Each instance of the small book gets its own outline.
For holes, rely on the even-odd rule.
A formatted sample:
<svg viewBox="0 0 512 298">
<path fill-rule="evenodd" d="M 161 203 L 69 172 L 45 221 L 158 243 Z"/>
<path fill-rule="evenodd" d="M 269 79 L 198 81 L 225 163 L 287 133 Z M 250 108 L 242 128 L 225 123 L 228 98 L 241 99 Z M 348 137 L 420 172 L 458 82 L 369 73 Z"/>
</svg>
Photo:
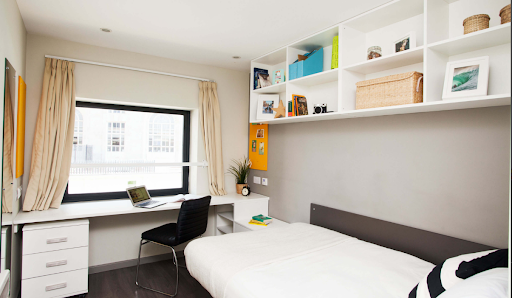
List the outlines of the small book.
<svg viewBox="0 0 512 298">
<path fill-rule="evenodd" d="M 290 117 L 294 116 L 293 113 L 293 101 L 288 101 L 288 117 Z"/>
<path fill-rule="evenodd" d="M 259 87 L 262 88 L 267 87 L 272 85 L 269 74 L 259 73 L 258 75 L 258 79 Z"/>
<path fill-rule="evenodd" d="M 273 84 L 277 84 L 281 83 L 285 81 L 284 69 L 277 69 L 279 70 L 275 70 L 273 74 Z"/>
<path fill-rule="evenodd" d="M 294 100 L 295 108 L 295 116 L 301 116 L 308 115 L 307 101 L 305 97 L 301 95 L 297 95 L 293 94 L 292 96 Z"/>
<path fill-rule="evenodd" d="M 338 36 L 337 36 L 333 37 L 332 53 L 331 64 L 331 69 L 334 69 L 338 68 Z"/>
<path fill-rule="evenodd" d="M 268 225 L 264 223 L 253 219 L 252 218 L 250 222 L 249 220 L 249 224 L 259 225 L 263 226 L 267 226 Z"/>
<path fill-rule="evenodd" d="M 260 215 L 254 216 L 253 215 L 252 219 L 262 223 L 268 224 L 272 222 L 272 218 L 270 217 L 265 216 L 261 214 Z"/>
</svg>

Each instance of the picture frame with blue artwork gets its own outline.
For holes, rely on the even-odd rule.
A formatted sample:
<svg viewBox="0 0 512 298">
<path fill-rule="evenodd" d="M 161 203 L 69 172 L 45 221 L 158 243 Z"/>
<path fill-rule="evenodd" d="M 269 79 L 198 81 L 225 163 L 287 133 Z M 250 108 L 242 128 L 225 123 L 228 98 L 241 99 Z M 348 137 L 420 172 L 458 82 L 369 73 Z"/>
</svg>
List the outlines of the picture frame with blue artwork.
<svg viewBox="0 0 512 298">
<path fill-rule="evenodd" d="M 478 96 L 486 96 L 488 92 L 489 68 L 489 56 L 483 56 L 474 58 L 448 62 L 447 64 L 442 99 L 447 99 Z"/>
</svg>

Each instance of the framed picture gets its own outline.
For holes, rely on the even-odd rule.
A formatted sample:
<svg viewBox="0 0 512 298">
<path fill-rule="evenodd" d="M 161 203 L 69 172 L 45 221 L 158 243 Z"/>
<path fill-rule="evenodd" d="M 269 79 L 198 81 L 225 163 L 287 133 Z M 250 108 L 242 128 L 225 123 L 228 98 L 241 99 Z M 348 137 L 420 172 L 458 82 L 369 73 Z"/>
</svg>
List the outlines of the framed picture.
<svg viewBox="0 0 512 298">
<path fill-rule="evenodd" d="M 257 112 L 257 119 L 260 120 L 265 120 L 274 119 L 275 113 L 276 113 L 273 109 L 273 108 L 277 108 L 279 104 L 279 95 L 259 95 L 258 99 Z"/>
<path fill-rule="evenodd" d="M 475 58 L 450 62 L 447 63 L 443 92 L 443 99 L 458 98 L 458 97 L 483 96 L 487 95 L 488 88 L 489 68 L 489 56 L 484 56 Z"/>
<path fill-rule="evenodd" d="M 400 38 L 394 42 L 394 46 L 395 52 L 396 53 L 408 50 L 416 47 L 416 34 L 413 30 L 412 32 L 410 32 L 406 35 Z"/>
<path fill-rule="evenodd" d="M 260 142 L 259 145 L 259 155 L 264 155 L 264 150 L 265 152 L 264 147 L 264 142 Z"/>
<path fill-rule="evenodd" d="M 264 138 L 264 129 L 258 129 L 256 134 L 256 138 Z"/>
<path fill-rule="evenodd" d="M 256 68 L 254 68 L 254 72 L 253 89 L 258 89 L 262 87 L 259 83 L 259 74 L 267 74 L 268 76 L 268 70 L 264 69 Z"/>
</svg>

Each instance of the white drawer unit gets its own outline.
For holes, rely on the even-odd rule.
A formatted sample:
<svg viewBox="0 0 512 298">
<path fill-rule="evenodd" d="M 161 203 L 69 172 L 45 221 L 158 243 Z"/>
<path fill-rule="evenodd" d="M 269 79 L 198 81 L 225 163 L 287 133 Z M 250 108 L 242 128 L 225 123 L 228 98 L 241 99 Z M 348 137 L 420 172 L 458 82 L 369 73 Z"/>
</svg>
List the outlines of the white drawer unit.
<svg viewBox="0 0 512 298">
<path fill-rule="evenodd" d="M 22 285 L 21 292 L 22 298 L 54 298 L 67 297 L 88 292 L 88 256 L 89 220 L 70 220 L 64 221 L 25 225 L 23 229 Z"/>
<path fill-rule="evenodd" d="M 36 277 L 77 270 L 79 269 L 88 268 L 88 247 L 80 247 L 76 248 L 63 250 L 36 254 L 27 255 L 23 256 L 22 273 L 22 279 L 28 279 Z"/>
<path fill-rule="evenodd" d="M 81 269 L 79 270 L 50 275 L 24 280 L 22 280 L 22 298 L 55 298 L 68 297 L 88 292 L 88 269 Z"/>
<path fill-rule="evenodd" d="M 88 235 L 89 231 L 88 224 L 84 225 L 76 225 L 66 226 L 44 229 L 26 229 L 24 226 L 23 233 L 23 255 L 60 250 L 78 247 L 88 246 Z M 44 224 L 34 224 L 37 225 L 46 225 Z"/>
</svg>

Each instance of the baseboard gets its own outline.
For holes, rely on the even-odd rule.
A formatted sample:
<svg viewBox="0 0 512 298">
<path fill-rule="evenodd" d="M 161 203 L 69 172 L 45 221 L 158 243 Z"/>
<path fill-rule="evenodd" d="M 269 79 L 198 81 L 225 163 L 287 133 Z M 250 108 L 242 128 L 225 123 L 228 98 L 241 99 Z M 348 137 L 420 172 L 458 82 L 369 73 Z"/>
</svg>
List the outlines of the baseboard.
<svg viewBox="0 0 512 298">
<path fill-rule="evenodd" d="M 137 259 L 128 260 L 117 262 L 105 264 L 94 266 L 89 267 L 89 274 L 93 274 L 108 271 L 124 268 L 136 266 L 137 264 Z M 172 259 L 172 253 L 167 253 L 169 254 L 164 254 L 146 257 L 141 258 L 141 264 L 145 264 L 157 262 Z M 176 254 L 178 258 L 183 257 L 185 252 L 181 251 L 177 251 Z"/>
</svg>

